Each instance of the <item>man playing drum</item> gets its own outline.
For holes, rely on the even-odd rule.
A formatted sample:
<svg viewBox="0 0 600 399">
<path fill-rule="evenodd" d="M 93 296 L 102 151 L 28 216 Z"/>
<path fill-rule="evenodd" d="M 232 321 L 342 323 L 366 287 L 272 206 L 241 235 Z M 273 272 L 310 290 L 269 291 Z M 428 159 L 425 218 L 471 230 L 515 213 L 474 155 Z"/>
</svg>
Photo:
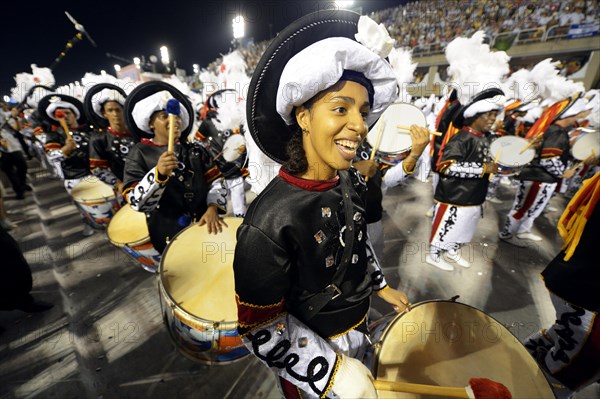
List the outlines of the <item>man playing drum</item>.
<svg viewBox="0 0 600 399">
<path fill-rule="evenodd" d="M 550 200 L 559 180 L 565 171 L 569 155 L 569 141 L 568 130 L 577 122 L 580 113 L 585 112 L 585 101 L 580 98 L 572 103 L 570 107 L 556 118 L 543 134 L 543 140 L 537 156 L 532 163 L 524 167 L 522 171 L 515 177 L 520 183 L 513 205 L 506 218 L 503 230 L 499 234 L 499 238 L 505 242 L 516 246 L 525 247 L 528 242 L 542 241 L 542 237 L 531 232 L 535 220 L 542 212 Z"/>
<path fill-rule="evenodd" d="M 366 183 L 351 164 L 361 141 L 366 137 L 368 128 L 397 97 L 397 82 L 392 68 L 385 58 L 394 44 L 385 30 L 367 17 L 344 10 L 328 10 L 306 15 L 283 30 L 265 52 L 255 71 L 248 94 L 248 118 L 250 132 L 258 145 L 271 159 L 284 164 L 279 173 L 252 203 L 238 232 L 234 261 L 235 286 L 238 306 L 238 330 L 250 351 L 275 373 L 286 398 L 307 397 L 371 398 L 377 396 L 368 370 L 359 360 L 367 344 L 366 321 L 372 290 L 400 312 L 408 307 L 407 295 L 388 286 L 370 244 L 366 229 L 364 197 Z M 377 31 L 375 35 L 365 34 L 364 29 Z"/>
<path fill-rule="evenodd" d="M 209 155 L 201 145 L 188 143 L 185 139 L 174 146 L 174 151 L 168 151 L 169 129 L 173 128 L 175 138 L 186 138 L 191 129 L 190 115 L 193 115 L 193 107 L 187 98 L 171 85 L 163 82 L 148 82 L 137 87 L 128 95 L 125 107 L 126 120 L 132 133 L 143 139 L 132 148 L 125 164 L 124 177 L 124 196 L 134 210 L 146 213 L 151 242 L 158 252 L 162 253 L 170 239 L 191 223 L 207 224 L 209 233 L 218 233 L 224 224 L 218 215 L 226 212 L 226 192 L 219 178 L 220 174 Z M 170 118 L 166 110 L 167 101 L 174 98 L 181 104 L 181 116 Z"/>
<path fill-rule="evenodd" d="M 44 145 L 48 159 L 53 163 L 63 179 L 66 190 L 70 194 L 79 183 L 91 175 L 89 167 L 89 142 L 90 136 L 84 116 L 82 103 L 74 97 L 61 94 L 51 94 L 41 99 L 38 105 L 39 114 L 47 120 L 51 125 L 55 125 L 62 119 L 61 126 L 52 131 L 46 132 L 46 141 Z M 94 230 L 88 223 L 84 216 L 84 225 L 83 236 L 93 235 Z"/>
</svg>

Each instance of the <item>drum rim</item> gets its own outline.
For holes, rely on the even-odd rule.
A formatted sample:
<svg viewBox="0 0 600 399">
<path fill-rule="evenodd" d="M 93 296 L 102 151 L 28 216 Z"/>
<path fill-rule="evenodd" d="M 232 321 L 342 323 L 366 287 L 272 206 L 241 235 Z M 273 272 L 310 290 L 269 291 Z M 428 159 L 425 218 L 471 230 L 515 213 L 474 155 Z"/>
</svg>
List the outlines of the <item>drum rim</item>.
<svg viewBox="0 0 600 399">
<path fill-rule="evenodd" d="M 380 117 L 378 121 L 371 128 L 368 133 L 372 130 L 377 126 L 377 123 L 381 123 L 381 120 L 387 110 L 395 106 L 407 106 L 411 107 L 415 109 L 422 115 L 423 115 L 424 123 L 423 127 L 427 128 L 427 120 L 422 110 L 414 104 L 401 101 L 392 103 Z M 387 154 L 383 156 L 396 156 L 399 154 L 403 153 L 412 149 L 412 140 L 411 145 L 407 148 L 391 152 L 378 150 L 376 152 L 376 156 L 378 153 Z M 364 138 L 372 148 L 374 144 L 368 141 L 369 134 Z M 410 137 L 408 133 L 406 135 Z"/>
<path fill-rule="evenodd" d="M 384 339 L 388 334 L 391 328 L 400 317 L 408 313 L 407 311 L 404 311 L 395 315 L 390 323 L 383 332 L 377 344 L 374 345 L 375 349 L 373 352 L 372 370 L 371 370 L 374 380 L 378 378 L 379 359 L 381 353 L 382 345 L 379 343 L 384 341 Z M 465 303 L 452 300 L 442 299 L 435 299 L 431 300 L 426 300 L 411 305 L 411 309 L 433 302 L 443 302 L 457 304 L 481 312 L 501 326 L 514 338 L 520 343 L 519 339 L 513 333 L 494 317 L 485 312 L 484 311 L 473 306 Z M 540 365 L 536 362 L 534 358 L 530 356 L 529 359 L 536 365 L 544 379 L 550 392 L 553 392 L 552 385 Z M 526 350 L 522 344 L 524 350 Z"/>
<path fill-rule="evenodd" d="M 164 265 L 168 251 L 172 244 L 176 241 L 179 236 L 185 232 L 190 228 L 196 225 L 193 223 L 188 226 L 177 233 L 169 242 L 163 251 L 157 271 L 158 282 L 161 292 L 164 290 L 166 296 L 172 304 L 172 306 L 177 308 L 181 311 L 189 315 L 198 320 L 204 321 L 208 323 L 220 323 L 218 324 L 233 323 L 238 324 L 238 320 L 225 320 L 219 321 L 204 319 L 193 314 L 189 312 L 180 306 L 170 293 L 164 287 L 163 279 L 164 273 Z M 221 219 L 225 221 L 233 219 L 244 219 L 233 217 L 225 217 Z"/>
</svg>

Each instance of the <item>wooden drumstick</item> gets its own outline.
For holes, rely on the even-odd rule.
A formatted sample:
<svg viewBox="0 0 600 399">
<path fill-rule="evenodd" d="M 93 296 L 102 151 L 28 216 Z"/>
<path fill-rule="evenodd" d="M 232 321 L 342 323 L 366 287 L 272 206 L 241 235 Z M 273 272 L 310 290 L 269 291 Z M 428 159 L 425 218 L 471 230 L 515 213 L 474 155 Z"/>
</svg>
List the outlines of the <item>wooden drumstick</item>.
<svg viewBox="0 0 600 399">
<path fill-rule="evenodd" d="M 534 143 L 535 142 L 534 138 L 532 138 L 526 146 L 522 149 L 520 149 L 522 150 L 518 153 L 521 154 L 531 147 Z"/>
<path fill-rule="evenodd" d="M 385 123 L 383 118 L 382 116 L 380 123 L 377 134 L 374 146 L 373 146 L 369 160 L 373 160 L 380 144 L 381 142 L 383 128 Z M 369 178 L 369 176 L 365 176 L 365 182 L 368 182 Z"/>
<path fill-rule="evenodd" d="M 374 380 L 373 383 L 376 389 L 379 390 L 410 393 L 443 397 L 449 397 L 471 399 L 473 398 L 478 399 L 511 399 L 512 395 L 506 386 L 500 383 L 484 378 L 470 378 L 468 387 L 448 387 L 428 385 L 394 381 Z"/>
<path fill-rule="evenodd" d="M 410 127 L 405 125 L 397 125 L 396 127 L 401 130 L 410 131 Z M 435 131 L 428 130 L 430 134 L 434 135 L 439 137 L 443 135 L 443 133 Z"/>
<path fill-rule="evenodd" d="M 58 120 L 61 126 L 65 132 L 65 135 L 70 138 L 72 138 L 73 137 L 71 132 L 66 121 L 64 112 L 60 109 L 55 112 L 55 116 Z"/>
<path fill-rule="evenodd" d="M 497 164 L 501 152 L 501 148 L 499 148 L 497 152 L 494 160 L 494 164 Z M 489 180 L 491 180 L 493 175 L 493 173 L 490 173 L 488 179 Z"/>
</svg>

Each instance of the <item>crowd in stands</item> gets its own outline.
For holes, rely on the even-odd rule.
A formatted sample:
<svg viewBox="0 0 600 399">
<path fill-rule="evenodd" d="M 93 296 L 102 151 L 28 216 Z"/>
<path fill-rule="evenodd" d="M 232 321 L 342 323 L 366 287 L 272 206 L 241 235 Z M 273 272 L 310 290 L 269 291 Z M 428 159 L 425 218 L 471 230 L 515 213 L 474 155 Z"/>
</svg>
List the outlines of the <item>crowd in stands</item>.
<svg viewBox="0 0 600 399">
<path fill-rule="evenodd" d="M 575 24 L 599 22 L 600 17 L 599 0 L 593 0 L 466 0 L 421 0 L 371 13 L 370 17 L 386 26 L 390 34 L 396 41 L 396 47 L 412 48 L 417 54 L 424 46 L 434 51 L 442 52 L 446 45 L 457 36 L 469 36 L 479 30 L 484 30 L 490 40 L 498 34 L 520 30 L 538 29 L 532 33 L 532 37 L 540 36 L 547 29 L 553 26 L 568 26 Z M 251 42 L 248 46 L 240 46 L 239 48 L 248 66 L 248 73 L 251 74 L 271 40 L 266 40 L 258 43 Z M 216 71 L 222 60 L 218 59 L 207 66 L 208 70 Z"/>
</svg>

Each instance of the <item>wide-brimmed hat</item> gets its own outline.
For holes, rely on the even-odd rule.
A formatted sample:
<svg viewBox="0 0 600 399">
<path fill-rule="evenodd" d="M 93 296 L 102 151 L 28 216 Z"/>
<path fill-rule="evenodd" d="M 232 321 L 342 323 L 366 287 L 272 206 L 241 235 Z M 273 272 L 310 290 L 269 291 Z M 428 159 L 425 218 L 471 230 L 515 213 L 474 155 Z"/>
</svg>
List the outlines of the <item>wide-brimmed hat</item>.
<svg viewBox="0 0 600 399">
<path fill-rule="evenodd" d="M 361 26 L 367 23 L 368 34 L 359 31 L 359 14 L 346 10 L 321 10 L 307 15 L 295 21 L 277 35 L 264 53 L 255 70 L 250 83 L 247 99 L 247 116 L 249 131 L 260 149 L 273 160 L 282 164 L 287 159 L 286 150 L 287 144 L 292 136 L 293 109 L 336 83 L 347 70 L 364 76 L 373 87 L 373 101 L 367 122 L 371 127 L 387 107 L 398 97 L 398 86 L 393 69 L 385 58 L 391 49 L 393 42 L 383 27 L 370 20 L 365 23 L 365 16 L 361 21 Z"/>
<path fill-rule="evenodd" d="M 56 125 L 58 121 L 54 115 L 57 109 L 70 109 L 75 115 L 79 125 L 83 125 L 87 123 L 84 112 L 82 102 L 74 97 L 68 95 L 56 93 L 52 93 L 45 96 L 39 101 L 38 106 L 39 113 L 48 123 Z"/>
<path fill-rule="evenodd" d="M 475 95 L 470 102 L 462 106 L 454 115 L 453 122 L 454 127 L 458 128 L 462 128 L 464 124 L 464 120 L 479 114 L 495 110 L 499 110 L 503 108 L 500 101 L 496 101 L 494 99 L 504 95 L 504 92 L 498 88 L 490 88 L 482 91 Z"/>
<path fill-rule="evenodd" d="M 187 137 L 192 128 L 193 124 L 189 117 L 194 115 L 194 110 L 191 102 L 184 94 L 173 86 L 165 82 L 159 81 L 150 81 L 137 86 L 127 97 L 125 103 L 125 119 L 129 132 L 139 139 L 146 138 L 152 138 L 153 134 L 148 125 L 150 118 L 154 112 L 165 109 L 168 98 L 175 98 L 181 105 L 181 110 L 182 128 L 181 137 Z"/>
<path fill-rule="evenodd" d="M 87 118 L 96 128 L 106 128 L 108 125 L 108 121 L 102 114 L 102 108 L 103 104 L 109 101 L 114 101 L 124 106 L 125 100 L 127 96 L 123 89 L 116 85 L 108 83 L 100 83 L 89 88 L 83 101 L 84 111 Z"/>
</svg>

